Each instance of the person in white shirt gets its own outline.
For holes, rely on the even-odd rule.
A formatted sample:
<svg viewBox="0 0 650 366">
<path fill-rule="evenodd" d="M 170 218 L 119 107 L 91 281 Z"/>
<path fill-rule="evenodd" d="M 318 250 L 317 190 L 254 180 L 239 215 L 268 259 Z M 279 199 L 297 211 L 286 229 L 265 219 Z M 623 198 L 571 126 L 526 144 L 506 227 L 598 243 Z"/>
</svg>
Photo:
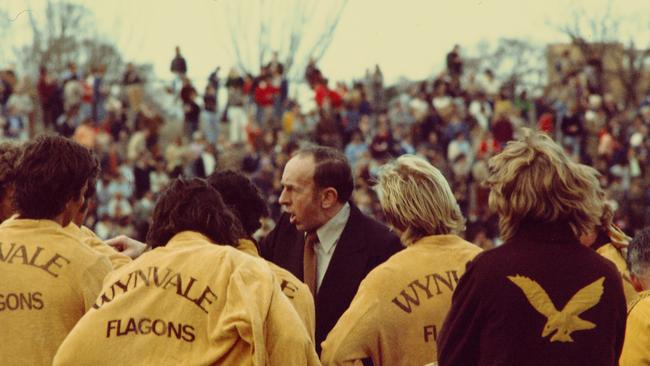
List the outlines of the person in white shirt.
<svg viewBox="0 0 650 366">
<path fill-rule="evenodd" d="M 374 268 L 402 248 L 398 237 L 382 224 L 366 216 L 353 204 L 349 202 L 354 186 L 350 165 L 344 155 L 336 149 L 319 146 L 312 146 L 298 150 L 286 165 L 281 180 L 283 188 L 279 201 L 285 212 L 280 218 L 276 226 L 260 244 L 260 254 L 266 259 L 284 268 L 306 283 L 313 292 L 316 304 L 316 340 L 317 348 L 350 304 L 362 279 Z"/>
</svg>

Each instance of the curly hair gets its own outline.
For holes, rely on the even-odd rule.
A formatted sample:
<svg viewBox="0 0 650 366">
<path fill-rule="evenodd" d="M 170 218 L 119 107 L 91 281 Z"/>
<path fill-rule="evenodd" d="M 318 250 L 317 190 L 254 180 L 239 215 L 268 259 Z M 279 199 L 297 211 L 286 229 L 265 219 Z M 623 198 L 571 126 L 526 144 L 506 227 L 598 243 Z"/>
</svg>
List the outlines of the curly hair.
<svg viewBox="0 0 650 366">
<path fill-rule="evenodd" d="M 404 244 L 409 245 L 425 236 L 451 234 L 458 234 L 464 230 L 465 222 L 458 204 L 448 183 L 440 171 L 425 160 L 419 157 L 411 155 L 404 155 L 382 167 L 378 177 L 378 183 L 375 187 L 382 208 L 390 224 L 403 232 L 401 239 Z"/>
<path fill-rule="evenodd" d="M 239 239 L 244 236 L 241 225 L 235 216 L 224 203 L 220 194 L 206 180 L 198 178 L 190 179 L 176 178 L 160 196 L 154 209 L 151 225 L 147 234 L 146 241 L 152 247 L 165 246 L 173 236 L 183 231 L 193 231 L 203 234 L 215 243 L 236 246 Z"/>
<path fill-rule="evenodd" d="M 265 216 L 269 216 L 269 210 L 257 187 L 244 174 L 231 170 L 226 170 L 215 172 L 208 177 L 208 183 L 220 193 L 224 202 L 231 210 L 240 221 L 246 234 L 250 237 L 261 227 L 260 219 Z"/>
<path fill-rule="evenodd" d="M 52 219 L 62 213 L 67 203 L 72 200 L 80 199 L 83 187 L 95 179 L 99 172 L 99 162 L 91 150 L 69 139 L 60 136 L 46 135 L 39 137 L 35 140 L 26 144 L 17 166 L 15 177 L 15 191 L 14 202 L 17 210 L 22 218 L 35 219 Z"/>
<path fill-rule="evenodd" d="M 8 187 L 12 186 L 14 182 L 17 164 L 22 150 L 20 145 L 12 142 L 4 142 L 0 144 L 0 199 L 3 199 Z"/>
<path fill-rule="evenodd" d="M 489 199 L 489 207 L 498 213 L 501 236 L 506 241 L 514 236 L 523 220 L 542 222 L 565 221 L 571 226 L 576 237 L 589 233 L 601 224 L 605 207 L 604 195 L 598 180 L 598 172 L 593 168 L 573 162 L 555 142 L 547 135 L 524 129 L 522 138 L 516 141 L 511 141 L 501 153 L 489 160 L 490 175 L 485 183 L 491 188 Z"/>
</svg>

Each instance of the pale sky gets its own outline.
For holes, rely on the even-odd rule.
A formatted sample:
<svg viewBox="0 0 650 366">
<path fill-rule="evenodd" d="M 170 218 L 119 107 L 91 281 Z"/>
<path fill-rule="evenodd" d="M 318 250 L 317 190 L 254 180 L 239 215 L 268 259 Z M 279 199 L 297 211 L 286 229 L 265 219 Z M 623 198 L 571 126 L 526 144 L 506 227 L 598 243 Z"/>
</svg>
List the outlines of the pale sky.
<svg viewBox="0 0 650 366">
<path fill-rule="evenodd" d="M 633 36 L 637 45 L 650 47 L 650 0 L 458 0 L 450 1 L 432 0 L 349 0 L 330 48 L 319 64 L 321 69 L 334 80 L 362 77 L 366 69 L 379 63 L 388 82 L 392 82 L 403 76 L 410 78 L 423 78 L 441 70 L 446 54 L 456 42 L 461 45 L 463 53 L 471 53 L 482 39 L 493 43 L 501 37 L 525 38 L 541 44 L 551 42 L 563 42 L 567 39 L 548 24 L 570 20 L 573 9 L 585 9 L 590 15 L 602 14 L 610 2 L 613 14 L 622 20 L 621 34 L 623 39 Z M 226 15 L 220 2 L 233 0 L 73 0 L 86 6 L 94 12 L 99 31 L 114 41 L 128 60 L 152 63 L 158 76 L 165 79 L 170 77 L 169 66 L 176 45 L 180 45 L 189 67 L 189 77 L 204 80 L 216 65 L 222 65 L 222 78 L 232 61 L 223 32 Z M 11 19 L 9 43 L 15 45 L 29 40 L 31 35 L 26 14 L 19 13 L 29 8 L 37 16 L 42 15 L 44 0 L 0 0 L 0 8 L 8 12 Z M 0 66 L 12 63 L 13 51 L 4 46 L 0 53 Z M 258 2 L 251 0 L 239 0 L 242 4 Z M 283 0 L 275 0 L 274 3 L 283 4 Z"/>
</svg>

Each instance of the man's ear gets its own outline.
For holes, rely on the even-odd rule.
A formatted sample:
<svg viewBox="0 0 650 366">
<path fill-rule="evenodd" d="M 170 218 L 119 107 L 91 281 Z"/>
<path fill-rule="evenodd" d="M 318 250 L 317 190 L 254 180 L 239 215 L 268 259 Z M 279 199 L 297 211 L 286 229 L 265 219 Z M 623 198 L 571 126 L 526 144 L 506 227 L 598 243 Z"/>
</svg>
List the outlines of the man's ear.
<svg viewBox="0 0 650 366">
<path fill-rule="evenodd" d="M 641 292 L 644 291 L 644 287 L 642 282 L 636 275 L 632 274 L 630 274 L 630 281 L 632 285 L 637 292 Z"/>
<path fill-rule="evenodd" d="M 321 202 L 322 208 L 327 209 L 328 209 L 334 206 L 338 201 L 338 195 L 337 190 L 331 187 L 329 187 L 324 189 L 321 192 Z"/>
<path fill-rule="evenodd" d="M 76 215 L 76 210 L 74 210 L 72 206 L 76 200 L 72 199 L 65 203 L 62 213 L 61 211 L 62 224 L 63 226 L 67 226 L 68 224 L 74 220 L 74 216 Z"/>
</svg>

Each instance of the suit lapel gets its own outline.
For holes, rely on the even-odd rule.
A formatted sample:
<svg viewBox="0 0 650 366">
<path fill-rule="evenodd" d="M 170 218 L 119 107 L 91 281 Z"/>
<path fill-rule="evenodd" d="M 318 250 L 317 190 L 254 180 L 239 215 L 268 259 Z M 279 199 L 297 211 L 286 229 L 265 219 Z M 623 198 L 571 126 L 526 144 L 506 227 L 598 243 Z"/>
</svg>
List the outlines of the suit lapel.
<svg viewBox="0 0 650 366">
<path fill-rule="evenodd" d="M 303 266 L 304 244 L 304 232 L 302 231 L 294 230 L 293 240 L 286 244 L 293 246 L 289 250 L 283 253 L 285 257 L 281 260 L 286 261 L 286 266 L 282 266 L 285 268 L 289 268 L 291 273 L 303 282 Z"/>
<path fill-rule="evenodd" d="M 285 238 L 286 241 L 281 243 L 277 243 L 273 255 L 272 262 L 289 271 L 295 276 L 302 281 L 303 279 L 303 262 L 304 240 L 304 231 L 299 231 L 289 222 L 288 215 L 284 214 L 283 215 L 278 223 L 285 234 L 279 235 L 280 238 Z"/>
</svg>

